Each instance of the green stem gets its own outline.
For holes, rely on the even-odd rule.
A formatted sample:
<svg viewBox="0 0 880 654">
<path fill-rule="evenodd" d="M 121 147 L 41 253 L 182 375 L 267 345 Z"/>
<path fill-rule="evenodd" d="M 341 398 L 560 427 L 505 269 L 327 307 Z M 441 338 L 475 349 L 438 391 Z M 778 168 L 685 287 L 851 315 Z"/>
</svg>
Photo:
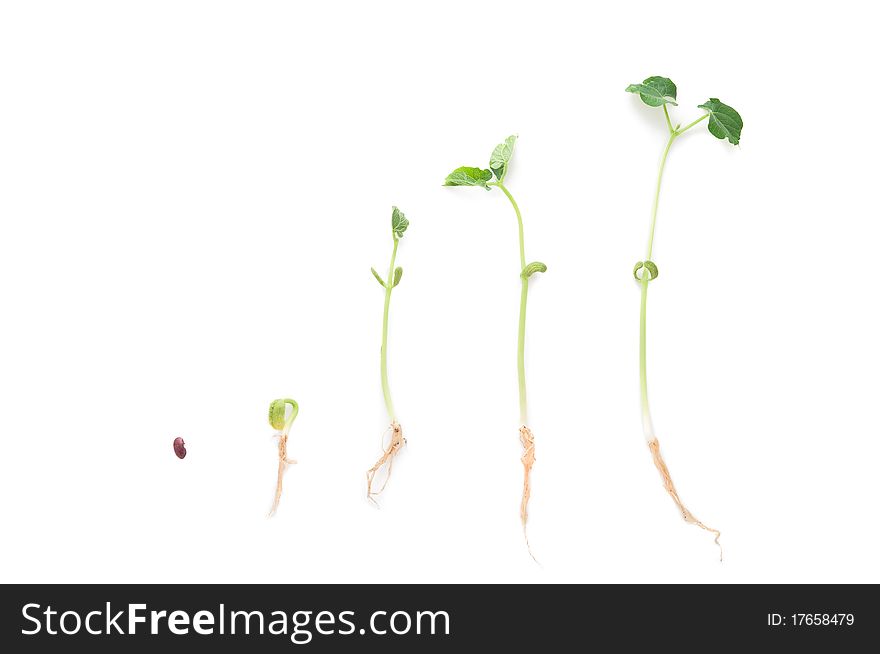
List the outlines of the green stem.
<svg viewBox="0 0 880 654">
<path fill-rule="evenodd" d="M 709 117 L 708 113 L 690 123 L 686 126 L 677 130 L 676 131 L 676 135 L 680 135 Z"/>
<path fill-rule="evenodd" d="M 657 178 L 652 210 L 652 215 L 646 259 L 651 260 L 656 221 L 660 192 L 665 165 L 671 146 L 680 132 L 672 131 L 670 135 L 662 156 Z"/>
<path fill-rule="evenodd" d="M 667 106 L 666 104 L 663 104 L 663 109 L 667 125 L 670 133 L 676 132 L 672 125 Z"/>
<path fill-rule="evenodd" d="M 646 363 L 646 315 L 648 282 L 649 274 L 647 268 L 642 268 L 641 295 L 640 326 L 640 357 L 639 361 L 640 369 L 640 385 L 643 428 L 646 439 L 650 442 L 654 438 L 653 429 L 648 399 Z"/>
<path fill-rule="evenodd" d="M 648 269 L 642 267 L 640 322 L 640 357 L 639 355 L 641 403 L 643 426 L 645 437 L 649 442 L 654 439 L 653 427 L 649 408 L 647 384 L 646 353 L 646 317 L 648 285 L 650 276 Z M 651 260 L 658 207 L 663 175 L 670 148 L 678 135 L 698 122 L 698 120 L 682 130 L 672 130 L 662 155 L 657 178 L 652 210 L 650 233 L 648 242 L 646 260 Z"/>
<path fill-rule="evenodd" d="M 488 186 L 495 186 L 501 190 L 506 195 L 513 207 L 517 217 L 518 224 L 519 246 L 519 251 L 521 267 L 521 271 L 526 266 L 526 262 L 524 244 L 524 235 L 522 218 L 519 207 L 509 190 L 500 182 L 488 183 Z"/>
<path fill-rule="evenodd" d="M 519 395 L 520 418 L 522 425 L 527 425 L 527 401 L 524 352 L 526 327 L 526 314 L 529 283 L 527 278 L 521 278 L 521 285 L 520 306 L 518 328 L 517 363 Z M 520 210 L 513 196 L 501 182 L 489 183 L 498 188 L 505 194 L 513 207 L 517 217 L 518 225 L 520 264 L 520 273 L 526 265 L 523 222 Z"/>
<path fill-rule="evenodd" d="M 651 260 L 658 205 L 661 186 L 665 165 L 671 146 L 677 137 L 709 117 L 709 114 L 705 114 L 684 127 L 677 129 L 673 129 L 668 112 L 664 104 L 663 108 L 670 131 L 670 135 L 662 156 L 658 174 L 652 212 L 651 224 L 646 259 Z"/>
<path fill-rule="evenodd" d="M 526 312 L 529 282 L 528 284 L 528 279 L 521 279 L 521 284 L 520 307 L 518 329 L 518 345 L 517 362 L 519 393 L 520 419 L 523 426 L 527 426 L 527 405 L 524 350 L 526 323 Z"/>
<path fill-rule="evenodd" d="M 663 107 L 666 120 L 670 130 L 670 135 L 662 156 L 658 174 L 653 204 L 651 224 L 646 259 L 651 259 L 660 191 L 666 161 L 672 144 L 677 137 L 709 117 L 709 114 L 705 114 L 682 128 L 677 129 L 673 129 L 665 103 Z"/>
<path fill-rule="evenodd" d="M 381 353 L 381 379 L 383 395 L 386 407 L 389 417 L 392 422 L 396 422 L 396 415 L 392 400 L 388 381 L 387 366 L 387 344 L 389 312 L 391 296 L 393 286 L 394 266 L 398 247 L 399 239 L 395 236 L 389 271 L 385 286 L 386 286 L 383 316 Z"/>
</svg>

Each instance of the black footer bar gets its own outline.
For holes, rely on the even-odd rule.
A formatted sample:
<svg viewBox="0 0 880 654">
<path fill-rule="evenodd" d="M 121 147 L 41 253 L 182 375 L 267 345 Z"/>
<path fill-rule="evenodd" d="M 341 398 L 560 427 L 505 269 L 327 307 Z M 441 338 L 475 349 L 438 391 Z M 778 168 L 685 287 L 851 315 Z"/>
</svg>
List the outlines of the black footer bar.
<svg viewBox="0 0 880 654">
<path fill-rule="evenodd" d="M 461 646 L 515 647 L 515 651 L 570 651 L 612 644 L 615 652 L 646 645 L 678 651 L 707 651 L 717 646 L 796 646 L 806 650 L 857 645 L 877 639 L 879 600 L 876 586 L 812 585 L 473 585 L 16 585 L 0 587 L 0 643 L 19 646 L 11 651 L 60 651 L 83 645 L 91 652 L 117 652 L 126 645 L 161 646 L 161 652 L 192 651 L 193 645 L 209 647 L 211 652 L 353 651 L 376 647 L 386 651 L 443 652 Z"/>
</svg>

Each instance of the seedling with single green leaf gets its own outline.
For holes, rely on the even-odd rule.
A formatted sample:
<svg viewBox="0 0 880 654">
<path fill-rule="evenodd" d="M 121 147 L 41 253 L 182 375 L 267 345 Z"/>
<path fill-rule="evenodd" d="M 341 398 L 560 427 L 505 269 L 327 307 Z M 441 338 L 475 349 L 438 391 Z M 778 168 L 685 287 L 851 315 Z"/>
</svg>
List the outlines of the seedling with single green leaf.
<svg viewBox="0 0 880 654">
<path fill-rule="evenodd" d="M 393 207 L 391 221 L 393 245 L 390 263 L 386 279 L 382 278 L 375 269 L 371 269 L 373 275 L 379 284 L 384 288 L 385 294 L 382 329 L 382 340 L 380 354 L 381 385 L 386 408 L 391 424 L 385 434 L 390 434 L 388 444 L 383 446 L 383 453 L 374 466 L 367 471 L 367 497 L 371 500 L 383 491 L 390 477 L 395 456 L 406 442 L 393 405 L 388 379 L 387 366 L 387 353 L 389 310 L 392 291 L 401 281 L 403 269 L 395 264 L 399 242 L 409 226 L 409 221 L 397 207 Z M 378 492 L 372 489 L 375 476 L 383 466 L 388 466 L 384 481 Z"/>
<path fill-rule="evenodd" d="M 523 222 L 519 207 L 504 183 L 517 138 L 514 134 L 495 147 L 490 157 L 489 169 L 482 169 L 474 167 L 459 167 L 446 177 L 444 186 L 471 186 L 482 187 L 488 191 L 495 187 L 501 190 L 510 202 L 516 215 L 518 225 L 519 247 L 520 308 L 519 313 L 517 359 L 520 417 L 520 440 L 524 450 L 521 459 L 524 470 L 523 487 L 520 509 L 520 516 L 525 535 L 528 515 L 528 504 L 530 497 L 530 474 L 535 461 L 535 447 L 534 438 L 528 424 L 524 353 L 526 324 L 526 311 L 530 277 L 537 272 L 546 272 L 547 266 L 540 262 L 527 263 L 525 252 Z"/>
<path fill-rule="evenodd" d="M 648 284 L 658 277 L 658 269 L 652 258 L 654 236 L 661 184 L 666 161 L 672 145 L 677 138 L 703 121 L 707 121 L 709 133 L 722 140 L 726 139 L 734 145 L 739 143 L 743 122 L 737 111 L 713 97 L 697 108 L 705 110 L 704 114 L 683 127 L 679 124 L 673 125 L 667 105 L 677 106 L 677 86 L 667 78 L 654 76 L 646 79 L 640 84 L 633 84 L 625 88 L 627 92 L 636 93 L 647 106 L 662 107 L 669 136 L 660 161 L 654 196 L 646 258 L 636 263 L 633 274 L 641 289 L 640 336 L 640 384 L 643 431 L 656 466 L 661 475 L 664 486 L 674 501 L 685 521 L 715 534 L 715 542 L 719 544 L 720 532 L 707 526 L 700 521 L 685 507 L 678 494 L 660 450 L 659 441 L 655 435 L 648 402 L 646 364 L 646 313 Z"/>
<path fill-rule="evenodd" d="M 278 432 L 274 435 L 279 438 L 278 447 L 278 457 L 279 461 L 276 490 L 274 500 L 269 515 L 273 515 L 277 509 L 281 496 L 283 475 L 288 464 L 296 464 L 297 461 L 287 458 L 287 443 L 289 431 L 298 414 L 299 408 L 295 400 L 287 398 L 271 401 L 269 411 L 269 423 Z"/>
</svg>

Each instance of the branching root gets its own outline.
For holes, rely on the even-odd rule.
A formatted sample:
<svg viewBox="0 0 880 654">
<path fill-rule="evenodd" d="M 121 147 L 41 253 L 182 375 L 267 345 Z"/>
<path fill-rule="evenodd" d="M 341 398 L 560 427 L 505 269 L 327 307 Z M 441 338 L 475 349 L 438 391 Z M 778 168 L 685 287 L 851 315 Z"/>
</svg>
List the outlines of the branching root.
<svg viewBox="0 0 880 654">
<path fill-rule="evenodd" d="M 521 459 L 524 470 L 523 488 L 520 515 L 523 528 L 525 528 L 528 517 L 528 504 L 531 492 L 530 481 L 530 476 L 532 468 L 535 462 L 535 453 L 534 436 L 529 428 L 524 425 L 520 429 L 520 440 L 524 450 Z"/>
<path fill-rule="evenodd" d="M 279 504 L 282 492 L 282 485 L 283 477 L 288 464 L 296 464 L 296 461 L 287 457 L 287 444 L 288 434 L 282 433 L 278 435 L 279 440 L 278 449 L 278 455 L 279 461 L 276 491 L 272 507 L 268 515 L 271 516 L 276 512 Z"/>
<path fill-rule="evenodd" d="M 723 550 L 719 541 L 720 537 L 720 531 L 707 526 L 695 517 L 684 505 L 680 498 L 671 478 L 669 471 L 660 451 L 659 441 L 654 437 L 648 444 L 654 463 L 660 474 L 665 488 L 677 506 L 683 518 L 687 523 L 695 525 L 711 533 L 715 534 L 715 543 L 719 546 L 721 560 L 723 560 Z"/>
<path fill-rule="evenodd" d="M 524 475 L 523 480 L 523 488 L 520 513 L 524 536 L 529 554 L 537 564 L 537 560 L 532 552 L 528 537 L 526 525 L 528 518 L 528 505 L 531 493 L 530 477 L 532 468 L 535 462 L 535 446 L 534 437 L 531 431 L 527 426 L 523 425 L 520 429 L 520 440 L 524 450 L 521 459 L 523 466 Z"/>
<path fill-rule="evenodd" d="M 401 427 L 397 422 L 393 422 L 387 430 L 391 432 L 390 439 L 387 446 L 383 446 L 384 450 L 382 455 L 371 469 L 366 472 L 367 483 L 367 496 L 371 501 L 375 502 L 374 497 L 382 493 L 390 478 L 393 466 L 394 458 L 399 451 L 406 443 Z M 373 491 L 372 487 L 376 474 L 387 464 L 387 470 L 384 481 L 378 491 Z"/>
</svg>

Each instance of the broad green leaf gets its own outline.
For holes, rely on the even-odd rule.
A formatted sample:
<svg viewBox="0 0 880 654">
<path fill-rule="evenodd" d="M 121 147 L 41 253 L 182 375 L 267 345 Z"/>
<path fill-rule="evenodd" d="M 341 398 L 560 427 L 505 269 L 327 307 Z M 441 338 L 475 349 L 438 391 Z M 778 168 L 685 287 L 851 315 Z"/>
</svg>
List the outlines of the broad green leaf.
<svg viewBox="0 0 880 654">
<path fill-rule="evenodd" d="M 393 279 L 392 288 L 397 286 L 399 284 L 402 277 L 403 271 L 402 267 L 397 267 L 394 272 Z"/>
<path fill-rule="evenodd" d="M 473 167 L 459 167 L 447 176 L 444 183 L 445 186 L 480 186 L 489 189 L 486 185 L 492 178 L 492 171 Z"/>
<path fill-rule="evenodd" d="M 654 76 L 646 79 L 640 84 L 631 84 L 625 90 L 632 93 L 638 93 L 642 101 L 646 104 L 653 107 L 658 107 L 666 104 L 677 105 L 676 99 L 677 93 L 676 85 L 668 78 Z"/>
<path fill-rule="evenodd" d="M 386 285 L 384 281 L 374 268 L 371 268 L 371 271 L 375 278 L 380 284 L 384 288 L 386 288 Z"/>
<path fill-rule="evenodd" d="M 500 183 L 502 183 L 507 171 L 507 167 L 513 153 L 515 143 L 517 139 L 517 135 L 511 135 L 502 143 L 495 147 L 490 158 L 490 168 Z"/>
<path fill-rule="evenodd" d="M 743 122 L 741 117 L 737 111 L 731 107 L 721 102 L 716 98 L 711 98 L 705 103 L 697 107 L 705 109 L 709 113 L 708 128 L 711 134 L 722 140 L 726 138 L 733 144 L 739 144 Z"/>
<path fill-rule="evenodd" d="M 392 228 L 396 238 L 401 238 L 409 225 L 409 222 L 403 213 L 395 205 L 392 212 Z"/>
<path fill-rule="evenodd" d="M 521 278 L 527 279 L 536 272 L 545 273 L 548 267 L 543 263 L 539 262 L 533 262 L 526 265 L 523 269 L 521 273 Z"/>
</svg>

